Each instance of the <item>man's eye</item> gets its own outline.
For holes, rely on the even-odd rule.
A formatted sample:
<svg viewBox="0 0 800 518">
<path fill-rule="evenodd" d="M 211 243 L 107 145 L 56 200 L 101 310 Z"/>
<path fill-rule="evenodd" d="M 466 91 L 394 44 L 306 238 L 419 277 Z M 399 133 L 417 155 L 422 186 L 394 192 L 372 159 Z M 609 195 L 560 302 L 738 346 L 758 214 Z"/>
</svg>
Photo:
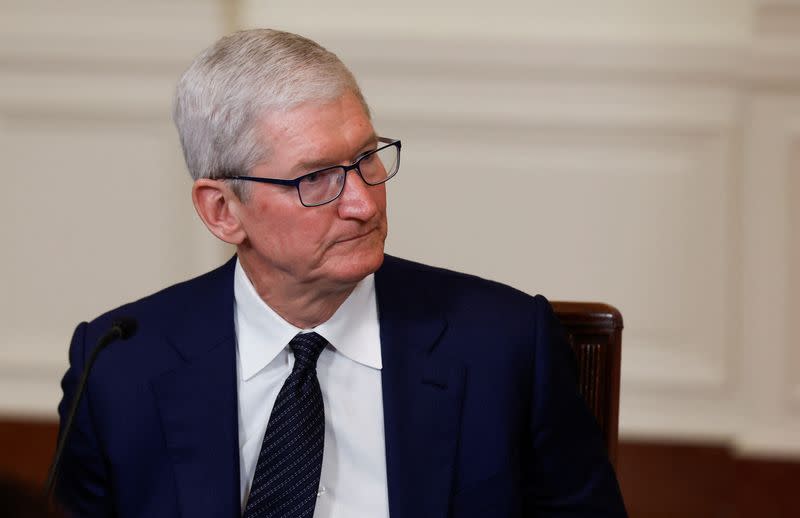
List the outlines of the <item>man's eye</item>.
<svg viewBox="0 0 800 518">
<path fill-rule="evenodd" d="M 304 181 L 311 183 L 315 183 L 321 180 L 322 176 L 320 172 L 315 172 L 305 176 Z"/>
</svg>

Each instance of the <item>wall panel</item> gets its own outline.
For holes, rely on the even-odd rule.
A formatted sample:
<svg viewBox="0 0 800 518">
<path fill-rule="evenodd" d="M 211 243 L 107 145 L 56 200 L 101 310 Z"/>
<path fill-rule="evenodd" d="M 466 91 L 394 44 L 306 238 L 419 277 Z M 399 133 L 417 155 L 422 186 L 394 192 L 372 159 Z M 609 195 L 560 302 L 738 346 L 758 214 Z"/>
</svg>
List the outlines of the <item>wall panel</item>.
<svg viewBox="0 0 800 518">
<path fill-rule="evenodd" d="M 582 48 L 550 42 L 549 53 L 525 55 L 526 43 L 493 46 L 489 54 L 481 42 L 465 39 L 450 45 L 374 41 L 363 48 L 335 38 L 331 43 L 354 68 L 373 109 L 379 129 L 404 139 L 403 171 L 389 188 L 391 197 L 390 249 L 393 253 L 493 278 L 558 299 L 601 299 L 618 305 L 626 319 L 621 430 L 637 434 L 726 435 L 733 410 L 722 410 L 733 376 L 735 334 L 729 329 L 737 314 L 736 289 L 729 283 L 738 268 L 735 213 L 738 184 L 733 165 L 736 155 L 733 144 L 742 105 L 733 69 L 707 73 L 720 65 L 715 52 L 708 51 L 708 67 L 700 67 L 698 56 L 682 70 L 680 49 L 661 48 L 655 53 L 672 58 L 646 65 L 639 54 L 617 55 L 617 45 Z M 704 402 L 694 413 L 677 404 L 656 405 L 667 410 L 655 419 L 647 409 L 676 393 Z M 404 48 L 407 56 L 388 66 L 382 60 L 396 48 Z M 706 420 L 710 407 L 726 415 L 710 424 Z"/>
</svg>

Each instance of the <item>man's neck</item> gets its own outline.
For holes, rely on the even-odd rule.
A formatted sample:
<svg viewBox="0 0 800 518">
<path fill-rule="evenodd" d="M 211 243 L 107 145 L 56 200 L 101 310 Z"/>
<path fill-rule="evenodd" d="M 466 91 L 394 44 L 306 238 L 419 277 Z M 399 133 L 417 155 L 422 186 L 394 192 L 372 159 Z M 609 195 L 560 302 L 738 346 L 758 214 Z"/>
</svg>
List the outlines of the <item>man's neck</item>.
<svg viewBox="0 0 800 518">
<path fill-rule="evenodd" d="M 240 262 L 245 273 L 261 299 L 284 320 L 300 329 L 311 329 L 331 318 L 352 292 L 357 283 L 334 288 L 330 287 L 323 288 L 313 283 L 297 283 L 288 274 L 281 272 L 259 272 L 240 257 Z"/>
</svg>

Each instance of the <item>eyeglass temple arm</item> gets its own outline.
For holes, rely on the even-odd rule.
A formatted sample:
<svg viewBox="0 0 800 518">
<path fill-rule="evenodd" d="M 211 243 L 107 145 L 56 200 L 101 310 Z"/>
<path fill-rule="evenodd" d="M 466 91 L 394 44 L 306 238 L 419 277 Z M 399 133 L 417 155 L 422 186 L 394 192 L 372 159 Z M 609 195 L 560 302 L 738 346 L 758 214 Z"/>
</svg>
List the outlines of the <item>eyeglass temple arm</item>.
<svg viewBox="0 0 800 518">
<path fill-rule="evenodd" d="M 221 178 L 221 179 L 232 180 L 241 180 L 252 181 L 262 183 L 282 185 L 289 186 L 297 186 L 302 178 L 293 179 L 289 180 L 283 179 L 276 179 L 259 177 L 236 175 L 238 176 L 230 176 Z"/>
</svg>

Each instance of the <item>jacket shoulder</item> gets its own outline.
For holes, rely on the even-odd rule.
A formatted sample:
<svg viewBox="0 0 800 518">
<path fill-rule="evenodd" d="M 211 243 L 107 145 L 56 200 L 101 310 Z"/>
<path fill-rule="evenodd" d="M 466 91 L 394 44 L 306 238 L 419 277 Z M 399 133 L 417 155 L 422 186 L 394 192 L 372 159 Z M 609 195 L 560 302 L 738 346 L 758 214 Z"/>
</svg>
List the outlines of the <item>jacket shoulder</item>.
<svg viewBox="0 0 800 518">
<path fill-rule="evenodd" d="M 122 305 L 106 312 L 89 321 L 89 327 L 103 332 L 110 327 L 116 319 L 124 317 L 147 322 L 167 321 L 178 316 L 188 310 L 190 301 L 197 301 L 218 299 L 221 294 L 219 289 L 228 289 L 232 294 L 233 274 L 236 258 L 234 257 L 224 264 L 210 271 L 190 279 L 174 284 L 142 298 Z M 203 309 L 193 305 L 192 311 Z"/>
<path fill-rule="evenodd" d="M 409 289 L 415 293 L 414 297 L 419 297 L 421 292 L 425 292 L 427 297 L 440 301 L 447 306 L 458 303 L 486 308 L 506 313 L 513 308 L 528 311 L 552 311 L 549 301 L 541 294 L 531 295 L 506 284 L 474 275 L 403 259 L 387 255 L 381 270 L 386 285 L 401 286 Z"/>
</svg>

